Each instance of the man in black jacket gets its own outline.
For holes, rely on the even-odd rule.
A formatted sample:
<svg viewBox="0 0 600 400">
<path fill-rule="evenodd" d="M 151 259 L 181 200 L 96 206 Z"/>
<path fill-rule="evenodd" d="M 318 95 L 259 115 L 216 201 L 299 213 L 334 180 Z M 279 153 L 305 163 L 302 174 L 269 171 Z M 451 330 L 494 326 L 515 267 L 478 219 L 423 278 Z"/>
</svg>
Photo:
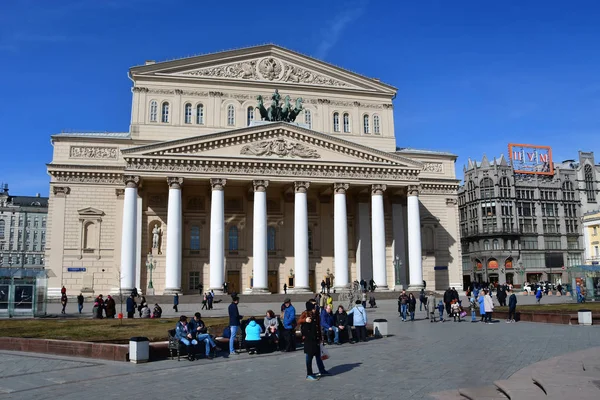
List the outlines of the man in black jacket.
<svg viewBox="0 0 600 400">
<path fill-rule="evenodd" d="M 449 288 L 445 291 L 443 298 L 443 301 L 445 305 L 447 315 L 450 315 L 451 311 L 451 303 L 453 299 L 453 295 L 452 290 L 453 289 Z"/>
<path fill-rule="evenodd" d="M 238 309 L 239 297 L 233 297 L 232 302 L 229 306 L 228 311 L 229 316 L 230 336 L 229 346 L 231 355 L 237 355 L 234 345 L 237 332 L 240 327 L 240 321 L 243 317 L 239 313 Z"/>
<path fill-rule="evenodd" d="M 343 306 L 340 305 L 335 315 L 335 329 L 334 327 L 335 334 L 334 343 L 341 344 L 339 340 L 339 336 L 340 332 L 346 331 L 348 335 L 348 338 L 351 344 L 355 343 L 353 337 L 351 327 L 349 321 L 349 317 L 345 311 Z"/>
<path fill-rule="evenodd" d="M 508 306 L 509 307 L 508 318 L 507 323 L 514 323 L 515 321 L 516 314 L 517 298 L 515 294 L 509 289 L 508 288 L 508 293 L 510 293 L 509 301 Z"/>
</svg>

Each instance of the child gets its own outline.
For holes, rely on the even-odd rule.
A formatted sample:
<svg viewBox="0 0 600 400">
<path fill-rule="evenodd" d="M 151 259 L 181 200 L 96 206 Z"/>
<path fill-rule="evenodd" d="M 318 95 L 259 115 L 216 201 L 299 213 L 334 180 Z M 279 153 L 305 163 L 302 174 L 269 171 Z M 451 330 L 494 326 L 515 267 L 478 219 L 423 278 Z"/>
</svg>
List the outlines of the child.
<svg viewBox="0 0 600 400">
<path fill-rule="evenodd" d="M 442 301 L 443 300 L 440 300 L 437 307 L 439 312 L 439 314 L 440 322 L 444 322 L 443 315 L 444 309 L 444 305 Z"/>
<path fill-rule="evenodd" d="M 454 322 L 457 322 L 457 318 L 458 318 L 458 322 L 461 322 L 461 318 L 460 315 L 461 309 L 459 303 L 455 300 L 454 300 L 451 305 L 452 317 L 453 315 Z"/>
<path fill-rule="evenodd" d="M 476 302 L 475 297 L 471 297 L 470 300 L 470 308 L 472 320 L 471 321 L 472 323 L 477 322 L 476 319 L 476 310 L 478 306 Z"/>
</svg>

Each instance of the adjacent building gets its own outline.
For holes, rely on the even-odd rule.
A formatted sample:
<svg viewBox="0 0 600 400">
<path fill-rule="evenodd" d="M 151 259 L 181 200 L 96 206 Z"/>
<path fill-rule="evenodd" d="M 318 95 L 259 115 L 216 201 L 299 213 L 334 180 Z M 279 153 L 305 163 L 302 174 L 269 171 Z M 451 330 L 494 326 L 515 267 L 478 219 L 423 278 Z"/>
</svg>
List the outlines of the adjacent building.
<svg viewBox="0 0 600 400">
<path fill-rule="evenodd" d="M 432 151 L 397 148 L 392 110 L 397 89 L 376 79 L 369 78 L 274 45 L 267 45 L 163 62 L 149 61 L 128 71 L 133 84 L 130 128 L 123 133 L 73 133 L 52 135 L 53 159 L 48 165 L 50 188 L 49 241 L 46 250 L 46 267 L 52 270 L 48 291 L 54 296 L 63 284 L 73 292 L 82 290 L 97 293 L 136 287 L 146 293 L 197 293 L 198 285 L 219 291 L 225 281 L 233 291 L 282 293 L 284 283 L 295 292 L 313 291 L 326 276 L 340 289 L 354 280 L 373 278 L 381 290 L 411 286 L 442 289 L 462 282 L 458 225 L 456 155 Z"/>
<path fill-rule="evenodd" d="M 509 282 L 519 286 L 524 282 L 548 281 L 565 284 L 568 280 L 568 268 L 584 263 L 584 246 L 582 234 L 582 216 L 585 210 L 594 207 L 599 193 L 598 177 L 599 167 L 593 163 L 593 153 L 580 153 L 580 161 L 568 160 L 561 163 L 553 163 L 551 159 L 540 157 L 544 162 L 528 171 L 515 170 L 512 162 L 503 156 L 489 160 L 485 155 L 480 162 L 469 160 L 464 170 L 464 184 L 459 190 L 459 202 L 464 285 L 474 281 Z M 538 158 L 538 150 L 534 147 L 527 155 L 523 149 L 515 157 Z"/>
<path fill-rule="evenodd" d="M 46 239 L 46 233 L 48 206 L 48 198 L 39 196 L 13 196 L 9 194 L 8 184 L 2 184 L 0 188 L 0 266 L 5 267 L 43 268 Z"/>
<path fill-rule="evenodd" d="M 600 265 L 600 208 L 599 210 L 590 212 L 583 216 L 583 231 L 585 255 L 585 264 L 590 265 Z"/>
</svg>

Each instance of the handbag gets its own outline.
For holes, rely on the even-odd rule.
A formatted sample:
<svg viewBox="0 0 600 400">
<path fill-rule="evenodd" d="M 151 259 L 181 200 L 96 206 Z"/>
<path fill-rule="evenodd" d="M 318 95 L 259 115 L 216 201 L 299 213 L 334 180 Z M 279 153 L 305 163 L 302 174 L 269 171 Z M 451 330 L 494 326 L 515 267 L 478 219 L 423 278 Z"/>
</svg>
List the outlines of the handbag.
<svg viewBox="0 0 600 400">
<path fill-rule="evenodd" d="M 460 313 L 460 317 L 464 317 L 468 314 L 464 311 L 463 311 Z"/>
<path fill-rule="evenodd" d="M 320 345 L 320 352 L 321 360 L 328 360 L 330 357 L 329 353 L 323 344 L 322 342 Z"/>
</svg>

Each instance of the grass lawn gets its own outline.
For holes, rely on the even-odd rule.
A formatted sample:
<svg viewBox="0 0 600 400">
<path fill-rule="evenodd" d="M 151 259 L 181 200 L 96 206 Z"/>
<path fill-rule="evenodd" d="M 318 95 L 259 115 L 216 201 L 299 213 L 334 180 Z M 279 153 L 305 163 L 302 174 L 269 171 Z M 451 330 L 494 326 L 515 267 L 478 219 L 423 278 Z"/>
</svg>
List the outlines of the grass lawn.
<svg viewBox="0 0 600 400">
<path fill-rule="evenodd" d="M 167 330 L 175 328 L 178 318 L 150 319 L 123 319 L 122 326 L 118 319 L 22 319 L 0 320 L 0 337 L 14 337 L 70 340 L 92 342 L 119 343 L 128 343 L 129 338 L 136 336 L 148 337 L 151 342 L 167 340 Z M 228 316 L 218 318 L 203 318 L 204 322 L 209 328 L 209 332 L 221 334 L 222 330 L 228 323 Z"/>
<path fill-rule="evenodd" d="M 538 305 L 525 305 L 521 306 L 517 304 L 517 312 L 529 312 L 552 313 L 557 313 L 576 314 L 579 309 L 588 309 L 595 313 L 600 311 L 600 302 L 592 302 L 581 304 L 574 303 L 562 304 L 543 304 L 543 297 L 542 300 L 542 304 Z M 496 307 L 493 311 L 508 311 L 508 307 Z"/>
</svg>

